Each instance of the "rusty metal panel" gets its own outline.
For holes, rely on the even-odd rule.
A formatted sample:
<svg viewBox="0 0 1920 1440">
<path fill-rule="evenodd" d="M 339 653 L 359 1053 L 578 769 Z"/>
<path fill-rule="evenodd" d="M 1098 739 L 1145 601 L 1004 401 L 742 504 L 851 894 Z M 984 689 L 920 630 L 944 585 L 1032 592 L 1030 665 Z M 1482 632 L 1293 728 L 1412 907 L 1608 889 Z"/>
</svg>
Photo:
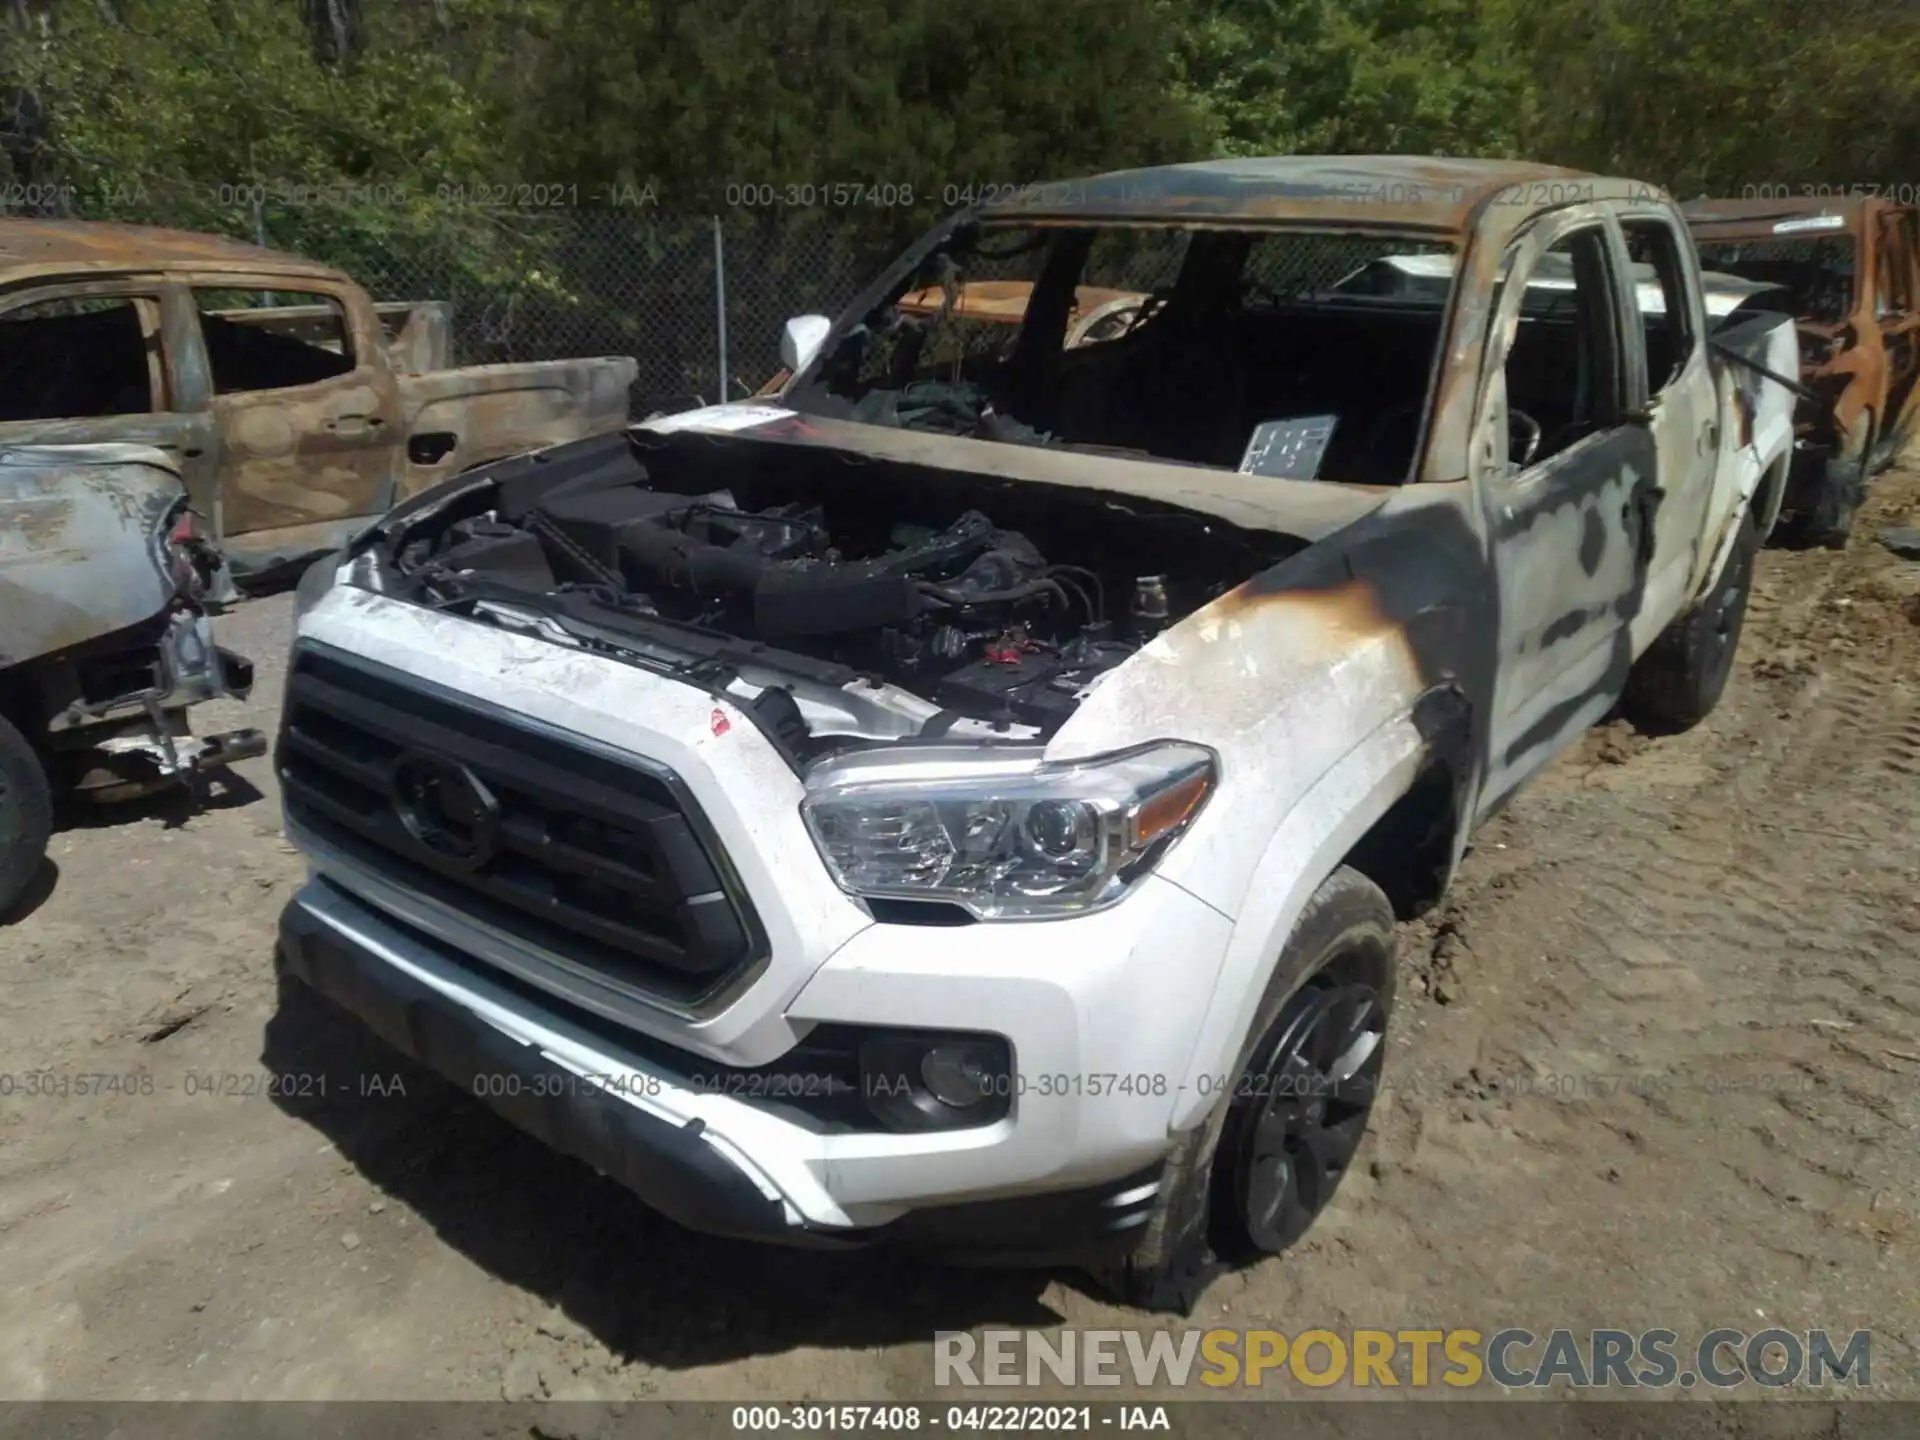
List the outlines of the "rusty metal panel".
<svg viewBox="0 0 1920 1440">
<path fill-rule="evenodd" d="M 1802 403 L 1797 424 L 1802 436 L 1850 461 L 1872 426 L 1884 431 L 1895 383 L 1889 333 L 1900 328 L 1881 313 L 1878 265 L 1882 223 L 1890 216 L 1912 213 L 1912 208 L 1870 195 L 1738 199 L 1702 199 L 1681 207 L 1699 245 L 1777 242 L 1792 236 L 1846 238 L 1854 243 L 1854 277 L 1845 315 L 1796 315 L 1803 340 L 1799 378 L 1828 398 L 1825 404 Z M 1812 227 L 1830 219 L 1832 223 L 1817 230 Z"/>
<path fill-rule="evenodd" d="M 0 218 L 0 273 L 8 282 L 89 272 L 117 273 L 135 269 L 161 269 L 186 272 L 262 271 L 291 278 L 345 281 L 340 272 L 324 265 L 218 236 L 152 227 L 97 222 Z"/>
<path fill-rule="evenodd" d="M 401 482 L 402 499 L 477 464 L 620 428 L 627 420 L 629 390 L 639 367 L 627 356 L 475 366 L 398 377 L 406 433 L 423 443 L 434 436 L 447 446 L 430 460 L 410 459 Z"/>
<path fill-rule="evenodd" d="M 1569 169 L 1526 162 L 1399 156 L 1293 156 L 1227 159 L 1118 172 L 1077 180 L 1021 187 L 980 207 L 977 213 L 986 220 L 1097 219 L 1189 224 L 1304 223 L 1316 225 L 1420 229 L 1465 234 L 1488 206 L 1520 213 L 1653 188 L 1640 182 L 1604 178 Z"/>
</svg>

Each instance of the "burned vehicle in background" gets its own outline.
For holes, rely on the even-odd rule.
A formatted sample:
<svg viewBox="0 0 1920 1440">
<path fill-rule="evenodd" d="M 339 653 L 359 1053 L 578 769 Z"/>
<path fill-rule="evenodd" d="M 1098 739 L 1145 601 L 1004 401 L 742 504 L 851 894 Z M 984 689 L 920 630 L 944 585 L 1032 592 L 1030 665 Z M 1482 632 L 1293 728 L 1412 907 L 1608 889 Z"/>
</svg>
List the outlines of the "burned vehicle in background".
<svg viewBox="0 0 1920 1440">
<path fill-rule="evenodd" d="M 246 698 L 252 683 L 252 662 L 217 645 L 202 600 L 220 576 L 220 556 L 193 533 L 182 479 L 158 450 L 136 445 L 0 447 L 0 915 L 13 905 L 42 861 L 57 801 L 113 801 L 192 781 L 210 769 L 265 752 L 265 737 L 251 728 L 195 737 L 186 714 L 196 704 L 221 697 Z"/>
<path fill-rule="evenodd" d="M 928 286 L 902 295 L 894 306 L 901 315 L 945 319 L 965 325 L 991 327 L 1019 326 L 1033 290 L 1027 281 L 960 281 L 948 276 L 946 284 Z M 1135 292 L 1092 285 L 1076 286 L 1063 343 L 1066 348 L 1110 338 L 1121 333 L 1134 322 L 1148 297 Z M 755 394 L 760 397 L 777 393 L 793 375 L 790 364 L 784 364 Z"/>
<path fill-rule="evenodd" d="M 1784 507 L 1787 533 L 1803 543 L 1843 546 L 1870 477 L 1891 463 L 1910 433 L 1920 369 L 1920 235 L 1914 207 L 1868 196 L 1694 201 L 1683 207 L 1699 247 L 1702 266 L 1777 286 L 1780 307 L 1797 316 L 1802 380 L 1817 394 L 1802 402 L 1797 416 L 1794 463 Z"/>
<path fill-rule="evenodd" d="M 396 501 L 480 463 L 624 426 L 636 363 L 626 356 L 450 367 L 448 308 L 438 303 L 375 306 L 362 288 L 332 267 L 219 237 L 123 225 L 0 219 L 0 446 L 131 441 L 164 450 L 183 477 L 201 526 L 241 576 L 268 572 L 334 547 Z"/>
<path fill-rule="evenodd" d="M 695 1229 L 798 1244 L 898 1243 L 999 1260 L 1087 1262 L 1141 1304 L 1190 1308 L 1213 1268 L 1283 1251 L 1334 1198 L 1379 1092 L 1395 975 L 1395 922 L 1440 898 L 1475 826 L 1620 701 L 1663 730 L 1698 723 L 1729 682 L 1755 548 L 1774 520 L 1791 441 L 1792 320 L 1756 311 L 1713 321 L 1680 212 L 1653 187 L 1529 165 L 1369 156 L 1227 160 L 1108 175 L 964 212 L 928 233 L 838 315 L 790 321 L 780 394 L 693 411 L 487 467 L 405 502 L 302 581 L 277 764 L 290 835 L 312 866 L 280 922 L 283 973 L 344 1006 L 387 1040 L 464 1083 L 484 1073 L 501 1112 Z M 1385 256 L 1441 256 L 1446 283 L 1416 296 L 1340 293 L 1338 282 Z M 1141 297 L 1121 324 L 1073 342 L 1085 286 Z M 1019 317 L 983 325 L 946 300 L 989 285 Z M 1643 305 L 1634 264 L 1649 264 L 1660 303 Z"/>
</svg>

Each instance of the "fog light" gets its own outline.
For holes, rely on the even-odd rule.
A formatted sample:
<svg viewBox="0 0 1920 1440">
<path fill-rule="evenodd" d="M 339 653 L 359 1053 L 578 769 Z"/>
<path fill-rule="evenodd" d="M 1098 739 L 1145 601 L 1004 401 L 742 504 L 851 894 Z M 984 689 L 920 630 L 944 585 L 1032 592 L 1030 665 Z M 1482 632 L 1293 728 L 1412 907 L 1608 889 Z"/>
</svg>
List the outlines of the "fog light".
<svg viewBox="0 0 1920 1440">
<path fill-rule="evenodd" d="M 929 1093 L 936 1099 L 954 1109 L 963 1110 L 980 1104 L 994 1095 L 1002 1077 L 996 1076 L 993 1067 L 998 1056 L 998 1047 L 969 1043 L 936 1045 L 925 1052 L 920 1064 L 920 1075 Z"/>
<path fill-rule="evenodd" d="M 872 1035 L 861 1044 L 859 1055 L 862 1094 L 868 1110 L 887 1128 L 904 1133 L 982 1126 L 995 1122 L 1010 1112 L 1013 1088 L 1011 1051 L 1004 1040 L 989 1035 L 930 1032 L 896 1032 Z"/>
</svg>

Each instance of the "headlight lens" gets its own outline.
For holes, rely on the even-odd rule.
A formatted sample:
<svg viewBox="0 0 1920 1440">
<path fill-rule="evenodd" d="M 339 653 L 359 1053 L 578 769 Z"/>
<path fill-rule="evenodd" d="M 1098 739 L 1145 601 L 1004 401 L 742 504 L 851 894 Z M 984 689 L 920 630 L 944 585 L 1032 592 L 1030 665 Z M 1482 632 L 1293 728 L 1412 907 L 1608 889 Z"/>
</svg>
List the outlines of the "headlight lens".
<svg viewBox="0 0 1920 1440">
<path fill-rule="evenodd" d="M 912 747 L 845 756 L 824 762 L 809 772 L 802 814 L 816 845 L 842 889 L 863 897 L 944 901 L 962 906 L 980 920 L 1054 917 L 1098 910 L 1120 899 L 1197 814 L 1217 782 L 1213 752 L 1184 742 L 1166 742 L 1076 762 L 1047 764 L 1039 747 L 994 748 Z"/>
</svg>

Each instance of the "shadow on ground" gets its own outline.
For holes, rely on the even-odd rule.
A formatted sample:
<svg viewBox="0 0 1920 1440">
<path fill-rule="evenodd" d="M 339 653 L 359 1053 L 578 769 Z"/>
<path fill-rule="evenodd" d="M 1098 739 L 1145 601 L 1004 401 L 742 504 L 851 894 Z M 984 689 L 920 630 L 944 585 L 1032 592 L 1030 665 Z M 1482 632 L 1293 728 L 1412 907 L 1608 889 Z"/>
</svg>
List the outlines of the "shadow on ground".
<svg viewBox="0 0 1920 1440">
<path fill-rule="evenodd" d="M 12 925 L 24 920 L 40 908 L 52 895 L 58 882 L 59 868 L 50 857 L 43 857 L 34 873 L 10 906 L 0 912 L 0 926 Z"/>
<path fill-rule="evenodd" d="M 264 798 L 261 790 L 240 774 L 222 767 L 203 775 L 196 789 L 175 782 L 137 799 L 100 803 L 69 799 L 61 806 L 56 819 L 56 832 L 116 827 L 149 819 L 159 819 L 167 830 L 179 830 L 198 814 L 245 807 Z"/>
<path fill-rule="evenodd" d="M 410 1206 L 447 1243 L 499 1278 L 555 1304 L 619 1356 L 665 1369 L 703 1366 L 804 1346 L 861 1348 L 929 1340 L 934 1332 L 981 1325 L 1048 1326 L 1063 1318 L 1040 1298 L 1050 1276 L 1028 1271 L 944 1269 L 892 1251 L 817 1252 L 721 1240 L 688 1232 L 650 1210 L 620 1186 L 514 1129 L 480 1102 L 392 1050 L 350 1016 L 297 983 L 283 981 L 279 1009 L 265 1029 L 262 1060 L 276 1075 L 304 1078 L 275 1103 L 322 1133 L 377 1187 Z"/>
</svg>

